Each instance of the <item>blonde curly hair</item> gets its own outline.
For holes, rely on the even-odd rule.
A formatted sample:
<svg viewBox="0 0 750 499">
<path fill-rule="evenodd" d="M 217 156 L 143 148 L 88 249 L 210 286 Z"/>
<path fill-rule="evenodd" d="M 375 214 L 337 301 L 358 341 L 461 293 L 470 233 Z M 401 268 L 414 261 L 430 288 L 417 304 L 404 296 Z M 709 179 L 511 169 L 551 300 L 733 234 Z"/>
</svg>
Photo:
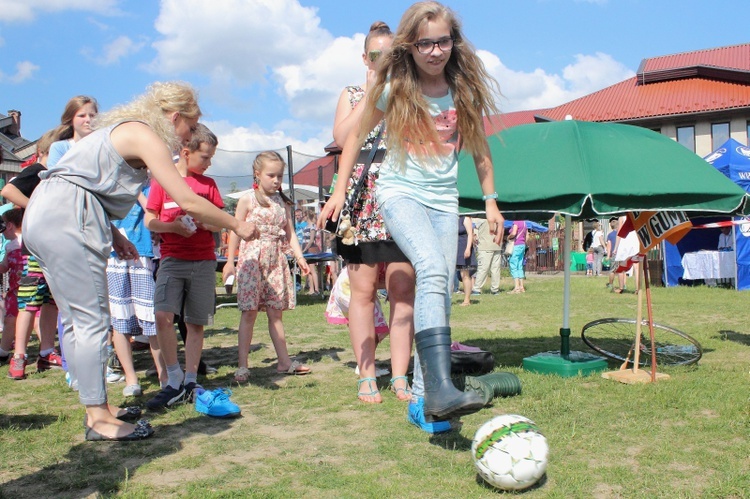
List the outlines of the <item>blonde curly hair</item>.
<svg viewBox="0 0 750 499">
<path fill-rule="evenodd" d="M 179 112 L 184 118 L 191 119 L 201 117 L 201 112 L 197 100 L 197 93 L 192 86 L 184 82 L 155 82 L 148 87 L 146 92 L 127 104 L 118 106 L 107 112 L 98 115 L 93 124 L 92 128 L 102 128 L 114 124 L 126 121 L 142 121 L 149 125 L 156 134 L 168 145 L 171 150 L 177 150 L 181 145 L 180 139 L 176 136 L 174 127 L 167 115 L 174 112 Z"/>
</svg>

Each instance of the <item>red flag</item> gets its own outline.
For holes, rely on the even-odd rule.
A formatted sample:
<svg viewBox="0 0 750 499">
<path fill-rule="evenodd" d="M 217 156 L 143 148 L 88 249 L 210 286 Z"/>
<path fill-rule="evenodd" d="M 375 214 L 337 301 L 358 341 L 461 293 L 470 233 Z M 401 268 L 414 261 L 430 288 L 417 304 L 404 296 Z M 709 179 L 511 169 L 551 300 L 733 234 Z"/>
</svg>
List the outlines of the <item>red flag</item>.
<svg viewBox="0 0 750 499">
<path fill-rule="evenodd" d="M 24 168 L 31 165 L 36 163 L 37 161 L 37 156 L 38 155 L 34 154 L 27 160 L 20 165 L 22 169 L 23 168 Z"/>
</svg>

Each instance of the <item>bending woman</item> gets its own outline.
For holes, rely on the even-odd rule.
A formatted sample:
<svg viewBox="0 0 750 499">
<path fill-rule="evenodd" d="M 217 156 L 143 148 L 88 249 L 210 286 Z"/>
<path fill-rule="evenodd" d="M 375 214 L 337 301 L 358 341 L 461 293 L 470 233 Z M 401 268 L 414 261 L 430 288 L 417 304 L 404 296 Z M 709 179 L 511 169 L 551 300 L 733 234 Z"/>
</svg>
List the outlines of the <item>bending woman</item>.
<svg viewBox="0 0 750 499">
<path fill-rule="evenodd" d="M 174 167 L 171 153 L 183 142 L 189 140 L 200 115 L 195 93 L 189 85 L 178 83 L 154 83 L 148 92 L 131 103 L 100 116 L 95 125 L 97 130 L 81 141 L 53 168 L 41 173 L 42 181 L 31 197 L 24 219 L 23 238 L 31 253 L 35 255 L 52 290 L 63 318 L 65 351 L 69 368 L 78 382 L 80 402 L 86 406 L 85 440 L 138 440 L 149 436 L 154 432 L 147 420 L 140 420 L 135 426 L 119 418 L 136 418 L 140 411 L 122 411 L 108 404 L 104 374 L 107 360 L 106 343 L 110 320 L 106 271 L 107 259 L 112 247 L 121 259 L 138 258 L 138 251 L 120 232 L 112 227 L 110 220 L 124 217 L 135 202 L 142 186 L 149 180 L 147 169 L 187 213 L 204 223 L 231 229 L 245 240 L 258 234 L 254 225 L 239 221 L 192 192 Z"/>
</svg>

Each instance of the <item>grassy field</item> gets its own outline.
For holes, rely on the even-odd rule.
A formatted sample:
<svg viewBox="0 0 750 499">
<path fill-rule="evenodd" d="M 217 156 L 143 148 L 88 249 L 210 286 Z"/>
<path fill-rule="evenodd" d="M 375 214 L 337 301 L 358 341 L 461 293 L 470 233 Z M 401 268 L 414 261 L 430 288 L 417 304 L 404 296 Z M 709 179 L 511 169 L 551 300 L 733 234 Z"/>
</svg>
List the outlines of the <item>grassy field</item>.
<svg viewBox="0 0 750 499">
<path fill-rule="evenodd" d="M 313 367 L 313 375 L 300 377 L 276 375 L 274 353 L 263 318 L 259 318 L 253 342 L 261 348 L 250 355 L 251 381 L 243 387 L 231 384 L 236 364 L 237 309 L 219 309 L 216 325 L 207 331 L 204 358 L 220 370 L 201 381 L 208 388 L 232 386 L 232 399 L 242 406 L 243 418 L 228 421 L 208 418 L 185 405 L 165 413 L 148 415 L 158 432 L 148 441 L 127 444 L 83 442 L 83 410 L 58 371 L 31 375 L 24 382 L 7 379 L 7 366 L 0 368 L 0 497 L 169 496 L 192 497 L 492 497 L 497 494 L 477 477 L 469 452 L 475 430 L 494 415 L 517 412 L 535 421 L 549 440 L 550 458 L 546 482 L 524 494 L 527 498 L 750 497 L 750 457 L 748 383 L 750 364 L 750 328 L 747 317 L 748 293 L 707 287 L 653 288 L 654 318 L 696 337 L 704 347 L 704 357 L 696 367 L 658 369 L 672 379 L 644 385 L 624 385 L 598 376 L 563 378 L 523 371 L 522 358 L 540 352 L 559 349 L 562 312 L 562 276 L 530 276 L 525 295 L 474 296 L 473 306 L 453 308 L 453 339 L 494 352 L 497 370 L 513 372 L 522 380 L 522 395 L 495 401 L 492 407 L 463 418 L 460 430 L 431 438 L 405 422 L 406 405 L 386 390 L 388 377 L 379 379 L 385 403 L 371 406 L 358 402 L 353 357 L 345 328 L 324 323 L 324 303 L 302 296 L 297 309 L 284 315 L 290 352 Z M 636 317 L 636 294 L 609 294 L 603 278 L 573 277 L 570 318 L 573 350 L 590 351 L 578 338 L 583 324 L 602 317 Z M 111 402 L 142 404 L 159 389 L 154 379 L 142 376 L 150 361 L 144 352 L 135 355 L 145 395 L 137 400 L 123 400 L 122 384 L 110 385 Z M 378 366 L 388 366 L 388 340 L 378 349 Z"/>
</svg>

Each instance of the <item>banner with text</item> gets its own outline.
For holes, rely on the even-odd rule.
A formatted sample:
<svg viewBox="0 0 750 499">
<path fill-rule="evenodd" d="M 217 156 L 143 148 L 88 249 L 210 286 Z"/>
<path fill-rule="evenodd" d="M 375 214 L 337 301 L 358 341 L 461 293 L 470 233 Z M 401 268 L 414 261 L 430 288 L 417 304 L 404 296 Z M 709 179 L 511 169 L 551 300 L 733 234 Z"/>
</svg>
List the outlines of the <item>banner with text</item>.
<svg viewBox="0 0 750 499">
<path fill-rule="evenodd" d="M 677 211 L 663 212 L 644 211 L 640 212 L 628 212 L 627 219 L 617 234 L 624 238 L 631 230 L 635 230 L 640 244 L 640 254 L 644 254 L 665 239 L 675 245 L 693 226 L 686 213 Z"/>
</svg>

